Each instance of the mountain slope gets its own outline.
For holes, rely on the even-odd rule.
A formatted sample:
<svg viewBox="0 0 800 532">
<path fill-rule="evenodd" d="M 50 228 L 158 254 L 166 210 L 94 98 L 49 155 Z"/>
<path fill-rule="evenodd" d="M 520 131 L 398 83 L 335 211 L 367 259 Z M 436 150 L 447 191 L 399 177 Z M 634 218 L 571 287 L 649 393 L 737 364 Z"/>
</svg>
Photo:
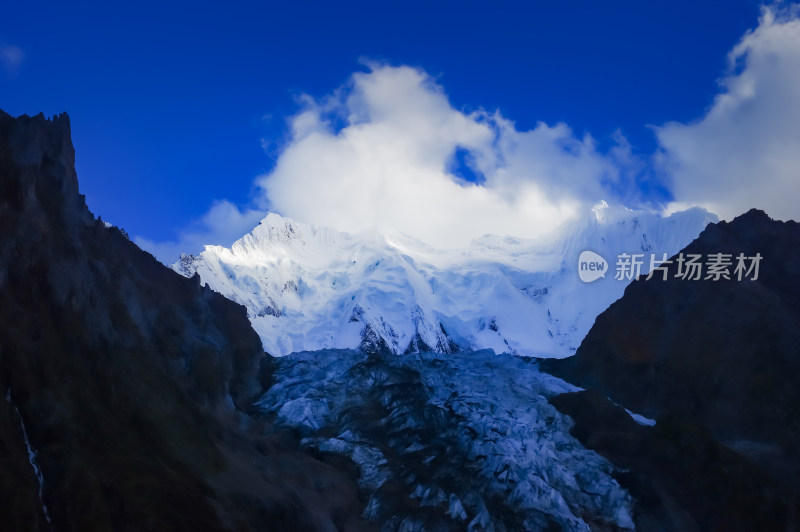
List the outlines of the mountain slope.
<svg viewBox="0 0 800 532">
<path fill-rule="evenodd" d="M 641 438 L 623 430 L 612 436 L 597 415 L 589 413 L 599 408 L 597 400 L 585 396 L 560 399 L 563 409 L 578 420 L 583 441 L 612 459 L 618 466 L 632 468 L 652 485 L 671 486 L 671 494 L 696 518 L 700 529 L 710 529 L 715 521 L 720 529 L 786 529 L 797 526 L 800 513 L 800 464 L 796 450 L 800 444 L 800 329 L 800 223 L 776 221 L 755 209 L 731 221 L 711 225 L 682 252 L 706 257 L 718 253 L 762 257 L 757 278 L 737 279 L 731 266 L 731 279 L 690 281 L 676 277 L 678 262 L 669 265 L 669 280 L 636 281 L 627 288 L 623 297 L 602 313 L 572 359 L 542 361 L 541 367 L 582 387 L 591 388 L 623 406 L 658 420 L 659 429 Z M 719 491 L 697 491 L 689 498 L 686 484 L 700 485 L 707 480 Z M 668 470 L 658 466 L 660 462 L 675 457 L 676 467 Z M 704 454 L 695 470 L 686 466 Z M 652 450 L 668 450 L 660 455 Z"/>
<path fill-rule="evenodd" d="M 589 285 L 578 280 L 577 259 L 584 249 L 602 253 L 612 265 L 618 253 L 672 254 L 694 238 L 714 217 L 697 208 L 667 217 L 601 204 L 587 217 L 564 229 L 557 237 L 540 241 L 485 236 L 466 249 L 441 251 L 398 234 L 348 234 L 303 224 L 272 214 L 229 248 L 209 245 L 199 256 L 184 256 L 172 268 L 188 277 L 197 274 L 208 286 L 247 307 L 249 317 L 268 352 L 278 357 L 297 351 L 331 348 L 351 348 L 397 353 L 427 351 L 444 352 L 486 348 L 528 356 L 563 357 L 573 353 L 598 314 L 621 295 L 626 283 L 609 275 Z"/>
<path fill-rule="evenodd" d="M 253 399 L 262 392 L 259 380 L 264 354 L 258 337 L 250 327 L 244 309 L 198 283 L 175 274 L 126 239 L 121 231 L 93 218 L 79 194 L 67 116 L 13 118 L 0 111 L 0 392 L 0 528 L 7 530 L 252 530 L 261 529 L 324 530 L 360 527 L 360 508 L 352 482 L 334 469 L 288 448 L 276 439 L 253 436 L 241 429 Z"/>
</svg>

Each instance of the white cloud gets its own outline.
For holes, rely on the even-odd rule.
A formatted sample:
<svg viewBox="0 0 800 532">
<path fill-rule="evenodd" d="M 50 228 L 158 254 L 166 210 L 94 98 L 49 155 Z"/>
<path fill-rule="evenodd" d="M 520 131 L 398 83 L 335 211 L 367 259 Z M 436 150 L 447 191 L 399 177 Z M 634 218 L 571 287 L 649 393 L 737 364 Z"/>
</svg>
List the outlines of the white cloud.
<svg viewBox="0 0 800 532">
<path fill-rule="evenodd" d="M 615 201 L 608 185 L 620 181 L 620 168 L 632 165 L 629 147 L 621 134 L 609 155 L 599 153 L 591 136 L 576 137 L 566 124 L 549 125 L 540 123 L 530 131 L 518 131 L 514 123 L 498 114 L 481 110 L 469 113 L 452 108 L 442 88 L 429 76 L 418 69 L 371 64 L 369 72 L 355 73 L 347 84 L 319 101 L 303 95 L 299 100 L 301 111 L 289 120 L 290 139 L 279 155 L 273 172 L 255 179 L 260 195 L 252 203 L 258 207 L 242 211 L 228 201 L 217 202 L 205 216 L 180 232 L 174 242 L 156 242 L 137 236 L 136 242 L 165 262 L 173 262 L 181 252 L 195 253 L 207 244 L 227 245 L 253 228 L 267 209 L 300 221 L 352 232 L 373 230 L 398 231 L 440 247 L 459 247 L 486 233 L 533 237 L 548 233 L 603 199 Z M 472 172 L 482 175 L 481 185 L 463 180 L 453 171 L 457 149 L 465 153 Z"/>
<path fill-rule="evenodd" d="M 0 45 L 0 64 L 8 73 L 16 73 L 19 67 L 25 59 L 25 55 L 23 51 L 20 47 L 13 45 Z"/>
<path fill-rule="evenodd" d="M 800 219 L 800 56 L 800 22 L 796 7 L 791 9 L 763 8 L 758 28 L 745 34 L 729 55 L 730 73 L 720 81 L 722 89 L 703 118 L 691 124 L 669 123 L 656 130 L 662 151 L 660 161 L 662 168 L 672 180 L 672 190 L 677 204 L 701 204 L 724 218 L 730 218 L 753 207 L 762 208 L 774 217 L 785 219 Z"/>
<path fill-rule="evenodd" d="M 182 253 L 197 253 L 209 244 L 229 246 L 237 239 L 254 228 L 266 213 L 257 209 L 241 209 L 227 200 L 216 201 L 203 217 L 193 222 L 186 228 L 179 231 L 177 240 L 170 242 L 157 242 L 141 237 L 133 238 L 137 245 L 150 252 L 165 264 L 170 264 L 176 261 Z"/>
<path fill-rule="evenodd" d="M 291 138 L 271 173 L 256 180 L 264 192 L 269 209 L 306 223 L 329 226 L 353 232 L 378 228 L 400 231 L 437 246 L 456 247 L 486 233 L 531 237 L 547 233 L 600 199 L 611 199 L 604 184 L 620 178 L 615 160 L 598 152 L 590 135 L 579 138 L 564 124 L 549 126 L 541 122 L 531 131 L 518 131 L 513 123 L 496 113 L 481 111 L 466 113 L 452 107 L 441 87 L 422 71 L 408 67 L 372 66 L 370 72 L 355 73 L 348 84 L 320 102 L 304 97 L 302 111 L 290 121 Z M 456 149 L 466 150 L 472 168 L 485 178 L 481 185 L 465 182 L 451 172 Z"/>
<path fill-rule="evenodd" d="M 268 209 L 300 221 L 355 232 L 374 229 L 399 231 L 441 247 L 458 247 L 485 233 L 531 237 L 547 234 L 602 200 L 641 208 L 650 161 L 636 156 L 621 133 L 614 135 L 615 146 L 601 153 L 590 135 L 577 136 L 566 124 L 540 124 L 525 132 L 499 113 L 482 110 L 467 112 L 454 108 L 439 84 L 424 72 L 414 68 L 369 64 L 369 71 L 354 74 L 348 83 L 323 99 L 300 97 L 300 110 L 289 122 L 289 138 L 270 173 L 255 179 L 260 195 L 253 202 L 257 207 L 242 211 L 226 201 L 215 204 L 207 215 L 180 233 L 176 242 L 156 243 L 141 238 L 136 241 L 163 259 L 173 260 L 180 251 L 196 252 L 205 244 L 226 244 L 252 229 Z M 800 25 L 797 8 L 764 8 L 757 28 L 745 34 L 729 55 L 730 71 L 720 82 L 722 90 L 705 114 L 692 124 L 669 123 L 655 129 L 659 145 L 655 160 L 675 199 L 665 212 L 701 205 L 727 219 L 756 206 L 776 217 L 800 219 L 800 44 Z M 473 172 L 481 176 L 480 184 L 465 182 L 454 171 L 455 153 L 461 153 Z"/>
</svg>

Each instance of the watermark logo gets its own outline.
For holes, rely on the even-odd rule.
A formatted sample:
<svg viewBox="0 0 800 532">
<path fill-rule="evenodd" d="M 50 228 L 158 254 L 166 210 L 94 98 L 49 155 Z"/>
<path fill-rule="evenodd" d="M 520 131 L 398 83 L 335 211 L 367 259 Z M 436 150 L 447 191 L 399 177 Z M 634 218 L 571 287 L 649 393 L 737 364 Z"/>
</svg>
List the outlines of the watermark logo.
<svg viewBox="0 0 800 532">
<path fill-rule="evenodd" d="M 759 269 L 762 258 L 760 252 L 750 257 L 740 252 L 738 255 L 722 253 L 695 254 L 681 253 L 670 260 L 665 252 L 660 257 L 651 252 L 648 261 L 643 253 L 635 254 L 622 253 L 617 256 L 614 279 L 621 281 L 630 281 L 643 279 L 648 281 L 654 278 L 665 281 L 669 278 L 693 281 L 706 280 L 714 281 L 727 280 L 745 280 L 756 281 L 759 277 Z M 609 265 L 603 257 L 593 251 L 583 251 L 579 257 L 578 266 L 579 277 L 584 282 L 589 283 L 605 277 Z M 674 265 L 671 272 L 669 265 Z"/>
<path fill-rule="evenodd" d="M 590 283 L 605 277 L 608 270 L 608 263 L 603 257 L 596 253 L 591 251 L 584 251 L 579 255 L 578 266 L 578 271 L 581 282 Z"/>
</svg>

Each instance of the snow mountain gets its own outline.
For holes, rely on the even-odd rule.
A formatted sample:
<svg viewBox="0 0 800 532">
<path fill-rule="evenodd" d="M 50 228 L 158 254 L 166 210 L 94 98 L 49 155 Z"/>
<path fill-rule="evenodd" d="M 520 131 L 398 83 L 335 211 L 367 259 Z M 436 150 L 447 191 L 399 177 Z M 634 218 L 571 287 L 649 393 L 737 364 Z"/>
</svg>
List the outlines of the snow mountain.
<svg viewBox="0 0 800 532">
<path fill-rule="evenodd" d="M 557 236 L 544 239 L 524 239 L 488 235 L 475 240 L 464 249 L 440 250 L 404 235 L 392 232 L 349 234 L 324 227 L 302 224 L 276 214 L 268 214 L 255 229 L 229 247 L 208 246 L 198 255 L 184 255 L 171 267 L 186 277 L 198 275 L 203 283 L 246 307 L 250 321 L 261 338 L 266 351 L 275 356 L 325 349 L 360 349 L 371 352 L 409 353 L 431 351 L 440 353 L 485 349 L 527 356 L 562 358 L 573 354 L 599 314 L 621 296 L 630 279 L 615 280 L 614 269 L 619 253 L 642 255 L 644 274 L 650 266 L 650 257 L 671 256 L 695 238 L 716 217 L 699 207 L 663 217 L 658 214 L 600 203 L 586 216 L 565 227 Z M 585 284 L 578 276 L 578 256 L 588 249 L 607 259 L 609 273 L 594 282 Z"/>
</svg>

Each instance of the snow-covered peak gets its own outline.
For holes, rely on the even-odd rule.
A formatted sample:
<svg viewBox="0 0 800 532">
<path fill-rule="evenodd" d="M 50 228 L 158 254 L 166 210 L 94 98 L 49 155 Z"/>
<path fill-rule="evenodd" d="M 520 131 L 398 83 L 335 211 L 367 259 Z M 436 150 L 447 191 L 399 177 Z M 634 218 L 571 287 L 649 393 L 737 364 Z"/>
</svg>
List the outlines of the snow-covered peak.
<svg viewBox="0 0 800 532">
<path fill-rule="evenodd" d="M 187 277 L 197 273 L 207 285 L 247 307 L 248 313 L 268 352 L 279 357 L 296 351 L 332 348 L 362 348 L 400 353 L 427 350 L 446 352 L 458 349 L 491 349 L 532 356 L 563 357 L 573 353 L 599 313 L 622 295 L 626 283 L 609 276 L 589 285 L 578 280 L 577 258 L 584 249 L 597 252 L 612 263 L 619 253 L 674 254 L 697 236 L 715 217 L 702 209 L 693 209 L 664 217 L 655 213 L 602 204 L 549 238 L 529 239 L 489 235 L 477 239 L 464 249 L 438 249 L 397 232 L 352 234 L 296 222 L 271 213 L 255 228 L 228 248 L 210 245 L 198 256 L 184 256 L 172 267 Z"/>
</svg>

